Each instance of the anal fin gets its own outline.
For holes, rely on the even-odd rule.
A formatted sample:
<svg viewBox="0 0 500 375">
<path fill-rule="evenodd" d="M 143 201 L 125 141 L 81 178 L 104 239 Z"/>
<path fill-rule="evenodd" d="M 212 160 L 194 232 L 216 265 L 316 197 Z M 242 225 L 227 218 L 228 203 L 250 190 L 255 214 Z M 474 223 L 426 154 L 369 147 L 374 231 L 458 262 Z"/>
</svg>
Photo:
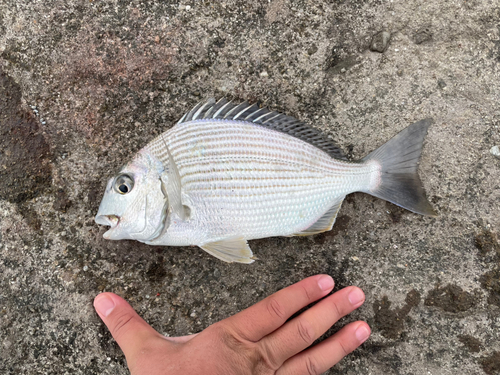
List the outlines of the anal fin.
<svg viewBox="0 0 500 375">
<path fill-rule="evenodd" d="M 204 244 L 199 247 L 220 260 L 230 263 L 234 262 L 243 263 L 253 263 L 255 259 L 251 250 L 246 240 L 242 237 L 233 237 L 218 241 Z"/>
<path fill-rule="evenodd" d="M 305 230 L 293 234 L 293 236 L 307 236 L 317 234 L 328 231 L 332 229 L 336 219 L 339 210 L 345 197 L 345 195 L 336 201 L 325 214 L 321 217 L 311 226 Z"/>
</svg>

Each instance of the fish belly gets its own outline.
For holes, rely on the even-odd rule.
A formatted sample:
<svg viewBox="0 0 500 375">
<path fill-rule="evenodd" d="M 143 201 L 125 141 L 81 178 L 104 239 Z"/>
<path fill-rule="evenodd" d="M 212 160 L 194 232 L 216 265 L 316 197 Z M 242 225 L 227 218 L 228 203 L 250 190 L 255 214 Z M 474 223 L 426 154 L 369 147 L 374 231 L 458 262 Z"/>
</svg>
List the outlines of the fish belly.
<svg viewBox="0 0 500 375">
<path fill-rule="evenodd" d="M 200 244 L 237 236 L 247 239 L 290 235 L 306 229 L 316 222 L 334 204 L 351 192 L 368 190 L 376 172 L 372 165 L 336 160 L 310 144 L 288 135 L 273 130 L 243 122 L 219 120 L 199 120 L 178 125 L 147 146 L 162 161 L 163 165 L 168 165 L 168 153 L 165 148 L 166 143 L 181 175 L 181 190 L 189 199 L 191 214 L 189 220 L 171 222 L 165 234 L 153 242 L 154 244 L 175 245 Z"/>
</svg>

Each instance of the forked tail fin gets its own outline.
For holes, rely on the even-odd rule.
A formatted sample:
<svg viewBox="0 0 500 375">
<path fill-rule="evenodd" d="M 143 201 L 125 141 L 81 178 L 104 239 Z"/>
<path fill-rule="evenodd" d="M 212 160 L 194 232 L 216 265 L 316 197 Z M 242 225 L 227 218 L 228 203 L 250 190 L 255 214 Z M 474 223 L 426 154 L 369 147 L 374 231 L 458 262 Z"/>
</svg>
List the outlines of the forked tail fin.
<svg viewBox="0 0 500 375">
<path fill-rule="evenodd" d="M 377 187 L 366 192 L 372 195 L 390 202 L 416 213 L 429 216 L 438 216 L 427 199 L 419 177 L 417 171 L 419 161 L 425 136 L 429 127 L 433 121 L 432 119 L 424 119 L 409 126 L 402 131 L 386 143 L 361 160 L 366 161 L 375 160 L 381 167 L 381 177 Z"/>
</svg>

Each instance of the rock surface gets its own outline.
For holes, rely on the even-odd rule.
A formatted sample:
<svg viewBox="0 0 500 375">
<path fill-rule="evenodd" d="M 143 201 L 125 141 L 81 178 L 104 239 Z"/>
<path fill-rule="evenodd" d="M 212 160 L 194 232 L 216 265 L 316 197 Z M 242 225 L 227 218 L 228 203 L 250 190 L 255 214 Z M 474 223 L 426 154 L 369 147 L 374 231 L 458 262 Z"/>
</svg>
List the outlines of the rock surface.
<svg viewBox="0 0 500 375">
<path fill-rule="evenodd" d="M 497 374 L 500 367 L 500 253 L 499 249 L 500 163 L 488 150 L 500 143 L 500 8 L 496 1 L 305 1 L 293 0 L 153 1 L 79 1 L 27 2 L 0 0 L 0 362 L 1 374 L 127 374 L 123 355 L 91 307 L 93 298 L 101 291 L 112 291 L 125 297 L 154 328 L 167 335 L 183 335 L 197 331 L 252 304 L 283 287 L 316 273 L 328 273 L 337 280 L 336 290 L 353 283 L 366 291 L 366 304 L 341 323 L 364 318 L 374 328 L 372 337 L 328 374 Z M 151 247 L 130 241 L 110 242 L 102 238 L 104 229 L 92 222 L 107 178 L 153 137 L 167 129 L 199 100 L 211 96 L 254 101 L 297 117 L 332 136 L 354 160 L 362 157 L 414 121 L 433 116 L 419 171 L 430 199 L 440 216 L 436 218 L 421 217 L 367 195 L 353 194 L 346 199 L 333 231 L 308 238 L 275 238 L 250 241 L 259 261 L 249 266 L 223 264 L 199 249 Z M 372 36 L 382 29 L 391 33 L 390 45 L 383 54 L 369 51 Z"/>
</svg>

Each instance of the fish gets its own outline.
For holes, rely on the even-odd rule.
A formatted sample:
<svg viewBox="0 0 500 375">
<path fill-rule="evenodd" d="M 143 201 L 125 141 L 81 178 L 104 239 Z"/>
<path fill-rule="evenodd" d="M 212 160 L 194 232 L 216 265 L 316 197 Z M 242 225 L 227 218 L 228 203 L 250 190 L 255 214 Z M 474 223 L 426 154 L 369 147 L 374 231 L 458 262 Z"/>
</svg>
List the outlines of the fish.
<svg viewBox="0 0 500 375">
<path fill-rule="evenodd" d="M 95 220 L 97 224 L 111 227 L 102 236 L 109 240 L 136 240 L 150 245 L 177 246 L 197 246 L 224 262 L 252 263 L 256 259 L 247 240 L 279 236 L 308 236 L 331 230 L 346 194 L 363 192 L 390 202 L 415 213 L 435 217 L 436 213 L 427 199 L 418 172 L 418 165 L 428 128 L 433 122 L 431 118 L 418 121 L 407 127 L 383 145 L 360 160 L 350 161 L 335 143 L 318 130 L 292 117 L 247 102 L 239 103 L 211 98 L 199 103 L 182 117 L 175 125 L 152 140 L 144 147 L 113 177 L 108 180 Z"/>
</svg>

